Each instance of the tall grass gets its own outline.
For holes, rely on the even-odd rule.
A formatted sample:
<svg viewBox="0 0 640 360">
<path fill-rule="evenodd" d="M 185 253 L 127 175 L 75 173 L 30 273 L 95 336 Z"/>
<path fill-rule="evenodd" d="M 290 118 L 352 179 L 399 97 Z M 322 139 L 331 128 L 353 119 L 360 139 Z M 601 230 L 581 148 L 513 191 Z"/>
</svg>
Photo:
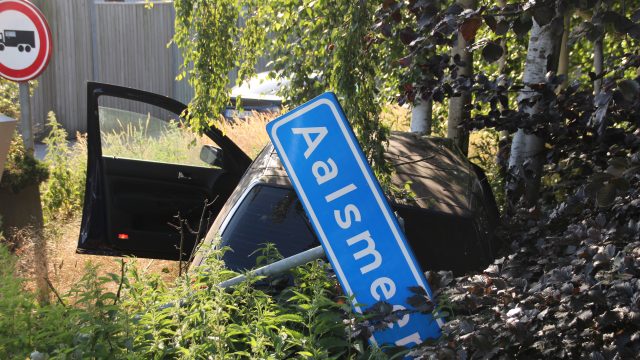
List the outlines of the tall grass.
<svg viewBox="0 0 640 360">
<path fill-rule="evenodd" d="M 152 120 L 150 115 L 145 119 L 140 118 L 135 121 L 124 121 L 120 119 L 115 119 L 115 126 L 111 126 L 109 130 L 102 130 L 101 135 L 102 156 L 111 156 L 115 157 L 178 164 L 198 166 L 206 166 L 206 164 L 199 160 L 199 151 L 205 141 L 188 130 L 178 121 L 170 121 L 158 126 L 159 120 Z"/>
<path fill-rule="evenodd" d="M 277 113 L 263 113 L 253 112 L 252 115 L 242 119 L 235 119 L 232 121 L 221 121 L 221 131 L 232 140 L 248 155 L 253 159 L 257 156 L 264 146 L 268 144 L 270 140 L 266 131 L 266 124 L 277 116 Z"/>
</svg>

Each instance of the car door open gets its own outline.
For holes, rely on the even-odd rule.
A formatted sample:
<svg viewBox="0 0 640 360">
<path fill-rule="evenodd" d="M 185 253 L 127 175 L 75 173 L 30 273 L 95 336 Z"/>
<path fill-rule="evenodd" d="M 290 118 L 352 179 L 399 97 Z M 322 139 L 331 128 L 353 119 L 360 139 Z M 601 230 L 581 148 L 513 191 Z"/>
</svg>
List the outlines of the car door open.
<svg viewBox="0 0 640 360">
<path fill-rule="evenodd" d="M 87 179 L 80 236 L 77 249 L 79 253 L 119 256 L 132 256 L 174 260 L 188 258 L 196 243 L 197 231 L 206 232 L 207 225 L 213 220 L 251 162 L 249 157 L 217 129 L 211 127 L 206 133 L 207 137 L 200 137 L 187 130 L 180 117 L 187 106 L 173 99 L 143 91 L 100 83 L 88 83 L 88 115 L 87 119 L 88 149 Z M 178 217 L 186 221 L 181 232 L 171 224 L 178 224 Z M 204 212 L 205 203 L 211 203 Z"/>
</svg>

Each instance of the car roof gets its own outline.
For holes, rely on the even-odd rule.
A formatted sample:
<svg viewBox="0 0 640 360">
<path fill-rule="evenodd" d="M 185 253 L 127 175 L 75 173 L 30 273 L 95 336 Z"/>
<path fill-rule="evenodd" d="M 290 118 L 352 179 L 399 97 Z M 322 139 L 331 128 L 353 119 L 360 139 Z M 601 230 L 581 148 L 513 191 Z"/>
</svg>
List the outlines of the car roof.
<svg viewBox="0 0 640 360">
<path fill-rule="evenodd" d="M 471 216 L 475 206 L 473 193 L 482 191 L 477 177 L 471 164 L 461 152 L 447 139 L 423 136 L 414 133 L 400 132 L 392 132 L 390 137 L 385 156 L 392 166 L 394 170 L 391 180 L 393 186 L 402 190 L 408 182 L 413 196 L 409 197 L 389 199 L 396 204 L 422 208 L 459 216 Z M 289 179 L 272 145 L 270 143 L 256 158 L 244 177 L 246 184 L 258 182 L 282 186 L 291 186 Z"/>
</svg>

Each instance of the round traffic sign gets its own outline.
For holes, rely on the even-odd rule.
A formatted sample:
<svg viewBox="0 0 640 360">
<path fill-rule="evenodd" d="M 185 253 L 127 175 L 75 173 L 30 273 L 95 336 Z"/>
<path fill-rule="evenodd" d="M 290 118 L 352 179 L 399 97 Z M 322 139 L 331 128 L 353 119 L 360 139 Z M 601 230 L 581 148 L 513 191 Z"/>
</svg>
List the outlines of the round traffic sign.
<svg viewBox="0 0 640 360">
<path fill-rule="evenodd" d="M 24 0 L 0 0 L 0 76 L 13 81 L 22 82 L 36 78 L 44 71 L 50 60 L 52 52 L 51 30 L 43 14 L 31 2 Z"/>
</svg>

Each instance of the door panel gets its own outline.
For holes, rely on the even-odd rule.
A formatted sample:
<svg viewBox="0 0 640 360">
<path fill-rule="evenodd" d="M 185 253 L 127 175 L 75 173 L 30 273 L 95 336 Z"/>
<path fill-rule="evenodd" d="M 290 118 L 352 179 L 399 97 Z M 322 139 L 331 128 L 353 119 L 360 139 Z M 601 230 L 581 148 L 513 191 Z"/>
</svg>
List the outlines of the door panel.
<svg viewBox="0 0 640 360">
<path fill-rule="evenodd" d="M 179 223 L 175 217 L 179 214 L 193 229 L 198 227 L 205 199 L 212 200 L 216 195 L 214 189 L 217 181 L 222 174 L 207 168 L 185 166 L 103 157 L 104 173 L 109 175 L 106 183 L 107 222 L 115 248 L 121 251 L 135 251 L 138 247 L 144 255 L 153 257 L 151 253 L 175 253 L 176 247 L 180 245 L 180 233 L 169 225 Z M 192 234 L 186 234 L 183 245 L 183 249 L 192 249 L 195 240 Z M 128 239 L 121 239 L 121 234 L 125 234 Z M 179 174 L 189 179 L 179 179 Z M 146 251 L 142 249 L 151 249 L 154 251 Z"/>
<path fill-rule="evenodd" d="M 236 185 L 250 160 L 238 147 L 215 128 L 208 131 L 209 138 L 200 138 L 190 133 L 182 123 L 179 116 L 186 106 L 172 99 L 142 91 L 104 84 L 88 83 L 88 172 L 82 225 L 77 252 L 84 253 L 120 256 L 133 256 L 166 259 L 188 259 L 198 236 L 187 229 L 198 229 L 206 202 L 217 199 L 204 213 L 206 218 L 214 218 Z M 199 147 L 205 144 L 222 148 L 223 158 L 222 167 L 214 167 L 198 160 Z M 170 224 L 178 224 L 177 215 L 187 222 L 182 234 Z"/>
</svg>

